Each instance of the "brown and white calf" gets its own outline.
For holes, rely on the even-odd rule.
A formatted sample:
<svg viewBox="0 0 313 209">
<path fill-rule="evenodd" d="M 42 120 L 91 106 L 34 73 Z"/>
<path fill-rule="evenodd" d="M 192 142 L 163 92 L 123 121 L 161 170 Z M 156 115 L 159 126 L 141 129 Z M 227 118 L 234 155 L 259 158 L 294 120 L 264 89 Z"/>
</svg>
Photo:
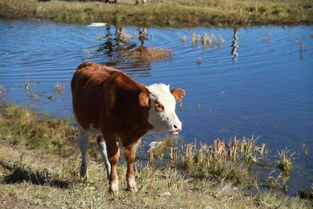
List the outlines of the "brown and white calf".
<svg viewBox="0 0 313 209">
<path fill-rule="evenodd" d="M 80 174 L 83 177 L 87 177 L 87 151 L 89 142 L 88 138 L 89 134 L 101 133 L 103 137 L 98 137 L 98 143 L 101 154 L 103 158 L 110 184 L 110 191 L 114 193 L 118 192 L 118 179 L 116 167 L 120 156 L 119 148 L 117 142 L 119 141 L 121 145 L 125 148 L 125 157 L 127 164 L 127 172 L 126 177 L 128 190 L 132 191 L 136 191 L 134 164 L 137 146 L 141 138 L 146 134 L 156 132 L 162 132 L 177 133 L 182 129 L 182 124 L 175 112 L 176 102 L 179 102 L 185 94 L 184 90 L 178 88 L 170 90 L 169 85 L 161 84 L 153 84 L 149 86 L 145 86 L 132 80 L 128 75 L 116 69 L 111 68 L 93 63 L 85 62 L 79 65 L 71 80 L 73 109 L 79 128 L 79 135 L 77 139 L 81 151 L 82 159 Z"/>
</svg>

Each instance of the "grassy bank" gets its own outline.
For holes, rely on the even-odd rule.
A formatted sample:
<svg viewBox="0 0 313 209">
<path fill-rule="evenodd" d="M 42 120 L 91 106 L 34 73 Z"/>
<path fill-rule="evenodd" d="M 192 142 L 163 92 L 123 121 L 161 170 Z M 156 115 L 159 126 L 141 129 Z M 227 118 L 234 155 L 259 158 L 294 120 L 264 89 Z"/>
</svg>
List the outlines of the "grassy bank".
<svg viewBox="0 0 313 209">
<path fill-rule="evenodd" d="M 152 0 L 147 5 L 135 5 L 135 0 L 120 0 L 118 4 L 108 4 L 101 2 L 77 2 L 55 1 L 39 2 L 35 0 L 0 0 L 0 16 L 14 18 L 19 18 L 32 17 L 44 19 L 49 19 L 58 22 L 87 24 L 93 22 L 105 22 L 117 25 L 125 25 L 150 26 L 155 25 L 160 26 L 183 27 L 208 26 L 212 25 L 219 26 L 231 26 L 238 25 L 243 26 L 254 25 L 275 24 L 282 25 L 289 24 L 293 25 L 300 24 L 313 24 L 313 2 L 310 0 L 201 0 L 197 1 L 183 0 L 170 0 L 166 1 Z"/>
<path fill-rule="evenodd" d="M 75 143 L 76 129 L 70 125 L 71 121 L 63 119 L 56 120 L 46 115 L 35 114 L 27 107 L 21 107 L 0 103 L 0 201 L 3 208 L 98 208 L 237 208 L 312 208 L 312 202 L 295 197 L 290 197 L 269 192 L 252 194 L 251 188 L 257 189 L 255 176 L 250 173 L 250 165 L 255 165 L 263 156 L 265 152 L 264 145 L 257 146 L 254 139 L 232 139 L 227 146 L 220 140 L 216 140 L 211 146 L 203 145 L 199 147 L 195 145 L 187 145 L 180 152 L 175 145 L 178 141 L 171 139 L 167 139 L 150 152 L 150 159 L 140 156 L 136 163 L 138 171 L 137 181 L 139 191 L 135 194 L 126 191 L 125 179 L 126 165 L 120 162 L 118 169 L 122 191 L 115 197 L 108 192 L 108 182 L 105 177 L 103 165 L 94 140 L 89 151 L 89 178 L 87 182 L 82 182 L 79 177 L 80 153 Z M 141 153 L 147 153 L 141 145 Z"/>
</svg>

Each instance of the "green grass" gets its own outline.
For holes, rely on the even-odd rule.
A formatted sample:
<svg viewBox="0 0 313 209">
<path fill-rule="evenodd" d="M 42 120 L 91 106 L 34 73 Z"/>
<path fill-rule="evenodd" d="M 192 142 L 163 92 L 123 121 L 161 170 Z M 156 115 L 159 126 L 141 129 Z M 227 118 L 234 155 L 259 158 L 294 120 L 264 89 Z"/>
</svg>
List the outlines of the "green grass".
<svg viewBox="0 0 313 209">
<path fill-rule="evenodd" d="M 112 24 L 125 26 L 129 25 L 146 26 L 160 26 L 183 27 L 208 26 L 214 25 L 217 26 L 242 26 L 272 24 L 284 25 L 309 24 L 313 24 L 313 2 L 310 0 L 199 0 L 195 1 L 185 0 L 171 0 L 165 1 L 153 0 L 149 3 L 145 5 L 134 5 L 135 1 L 127 0 L 122 0 L 117 4 L 108 4 L 101 2 L 52 1 L 44 2 L 40 2 L 33 0 L 2 0 L 0 3 L 0 16 L 6 17 L 17 18 L 32 17 L 44 19 L 49 19 L 58 22 L 87 24 L 93 22 L 106 22 Z"/>
<path fill-rule="evenodd" d="M 15 105 L 1 103 L 0 100 L 0 140 L 4 140 L 8 142 L 13 145 L 21 145 L 26 147 L 30 149 L 39 149 L 49 153 L 61 153 L 69 155 L 69 148 L 72 147 L 75 142 L 77 131 L 73 126 L 69 125 L 69 119 L 54 119 L 47 115 L 41 114 L 37 114 L 33 113 L 29 107 L 19 107 Z"/>
<path fill-rule="evenodd" d="M 254 208 L 312 208 L 309 201 L 301 199 L 298 197 L 278 196 L 274 193 L 265 193 L 251 194 L 249 187 L 258 188 L 255 177 L 249 170 L 263 159 L 265 151 L 264 145 L 258 146 L 254 138 L 232 139 L 227 143 L 217 139 L 211 146 L 194 144 L 186 145 L 181 150 L 181 141 L 174 138 L 163 139 L 156 148 L 150 151 L 151 156 L 150 160 L 137 160 L 136 165 L 138 172 L 136 179 L 139 192 L 135 194 L 126 191 L 126 184 L 125 180 L 126 166 L 123 162 L 118 167 L 120 182 L 120 194 L 113 196 L 108 191 L 108 181 L 105 177 L 104 167 L 96 145 L 96 140 L 91 140 L 89 152 L 89 181 L 81 181 L 79 177 L 80 153 L 75 141 L 77 133 L 70 120 L 62 119 L 54 119 L 46 115 L 36 114 L 31 111 L 29 107 L 20 107 L 0 102 L 0 200 L 3 208 L 19 208 L 23 207 L 38 208 L 175 208 Z M 273 184 L 280 179 L 272 178 Z M 306 193 L 303 197 L 309 197 L 311 193 Z M 145 146 L 140 146 L 141 150 Z"/>
</svg>

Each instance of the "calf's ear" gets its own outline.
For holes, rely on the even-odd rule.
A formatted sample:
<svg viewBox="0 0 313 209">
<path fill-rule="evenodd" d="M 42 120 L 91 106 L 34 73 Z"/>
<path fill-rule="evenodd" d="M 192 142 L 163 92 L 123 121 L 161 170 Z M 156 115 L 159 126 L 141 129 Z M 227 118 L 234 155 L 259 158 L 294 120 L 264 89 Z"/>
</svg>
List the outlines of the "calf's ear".
<svg viewBox="0 0 313 209">
<path fill-rule="evenodd" d="M 151 93 L 147 92 L 141 92 L 139 95 L 139 102 L 140 106 L 145 107 L 150 107 L 150 101 L 149 103 L 150 99 L 149 94 Z"/>
<path fill-rule="evenodd" d="M 174 88 L 176 89 L 172 89 L 171 92 L 173 95 L 176 101 L 176 102 L 180 102 L 185 95 L 186 94 L 184 90 L 179 88 Z"/>
</svg>

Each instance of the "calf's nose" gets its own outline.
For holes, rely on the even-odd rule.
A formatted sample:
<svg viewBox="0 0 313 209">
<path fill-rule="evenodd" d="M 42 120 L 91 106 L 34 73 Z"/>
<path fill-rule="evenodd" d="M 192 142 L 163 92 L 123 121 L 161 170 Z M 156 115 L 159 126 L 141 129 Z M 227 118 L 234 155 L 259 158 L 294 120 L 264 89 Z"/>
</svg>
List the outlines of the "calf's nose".
<svg viewBox="0 0 313 209">
<path fill-rule="evenodd" d="M 174 130 L 179 131 L 180 131 L 180 130 L 177 125 L 174 124 L 173 127 Z"/>
<path fill-rule="evenodd" d="M 172 129 L 175 131 L 181 131 L 182 127 L 182 123 L 180 121 L 174 124 L 173 125 Z"/>
</svg>

